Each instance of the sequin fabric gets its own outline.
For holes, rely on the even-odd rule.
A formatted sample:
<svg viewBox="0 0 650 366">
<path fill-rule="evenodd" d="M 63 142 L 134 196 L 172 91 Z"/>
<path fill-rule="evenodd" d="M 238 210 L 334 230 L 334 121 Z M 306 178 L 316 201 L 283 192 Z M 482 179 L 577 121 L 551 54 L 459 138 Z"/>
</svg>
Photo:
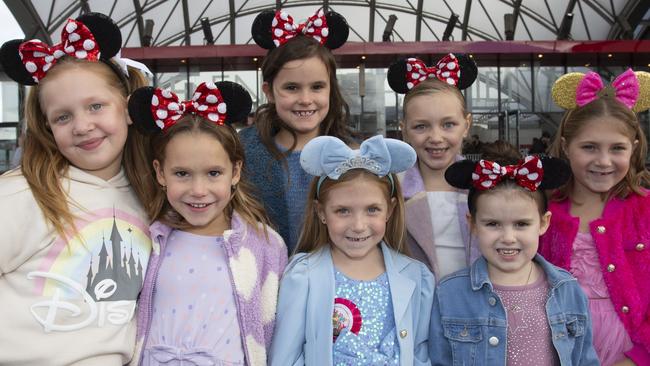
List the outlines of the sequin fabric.
<svg viewBox="0 0 650 366">
<path fill-rule="evenodd" d="M 535 366 L 560 365 L 557 353 L 552 345 L 551 333 L 546 314 L 545 307 L 549 290 L 545 275 L 541 275 L 535 283 L 523 286 L 500 286 L 494 285 L 494 290 L 499 296 L 506 310 L 508 322 L 507 339 L 507 365 L 512 366 L 522 365 Z"/>
<path fill-rule="evenodd" d="M 384 273 L 372 281 L 359 281 L 348 278 L 339 271 L 335 271 L 335 297 L 345 298 L 351 301 L 359 308 L 362 318 L 362 325 L 358 335 L 351 333 L 348 329 L 344 329 L 334 342 L 333 349 L 333 366 L 360 366 L 399 365 L 399 345 L 396 338 L 396 333 L 388 276 Z"/>
</svg>

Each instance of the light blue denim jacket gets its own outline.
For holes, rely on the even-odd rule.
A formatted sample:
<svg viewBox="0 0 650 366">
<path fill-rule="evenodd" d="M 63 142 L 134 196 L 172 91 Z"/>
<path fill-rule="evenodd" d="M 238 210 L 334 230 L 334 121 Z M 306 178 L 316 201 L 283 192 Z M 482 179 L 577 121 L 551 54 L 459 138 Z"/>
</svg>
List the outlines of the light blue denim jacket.
<svg viewBox="0 0 650 366">
<path fill-rule="evenodd" d="M 433 365 L 487 365 L 492 366 L 507 365 L 507 321 L 505 309 L 499 297 L 494 291 L 488 275 L 487 262 L 484 257 L 479 257 L 471 266 L 448 276 L 440 282 L 435 292 L 430 328 L 429 345 L 429 354 Z M 577 282 L 568 272 L 552 265 L 538 254 L 533 260 L 544 270 L 549 286 L 546 308 L 547 317 L 552 333 L 552 343 L 558 354 L 562 366 L 577 365 L 600 365 L 592 343 L 592 331 L 587 299 Z"/>
</svg>

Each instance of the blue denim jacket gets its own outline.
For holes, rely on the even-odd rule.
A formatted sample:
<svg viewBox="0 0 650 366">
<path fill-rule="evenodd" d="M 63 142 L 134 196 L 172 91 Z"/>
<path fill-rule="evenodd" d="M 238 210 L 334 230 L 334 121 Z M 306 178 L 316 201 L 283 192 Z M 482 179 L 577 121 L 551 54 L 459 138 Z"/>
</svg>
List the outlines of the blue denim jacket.
<svg viewBox="0 0 650 366">
<path fill-rule="evenodd" d="M 433 365 L 487 365 L 492 366 L 507 365 L 507 322 L 506 313 L 498 295 L 494 291 L 488 275 L 487 262 L 484 257 L 479 257 L 471 266 L 448 276 L 440 282 L 435 292 L 430 328 L 429 345 L 429 354 Z M 533 259 L 544 270 L 549 286 L 549 292 L 546 305 L 547 318 L 552 332 L 552 342 L 558 354 L 562 366 L 577 365 L 600 365 L 592 343 L 592 331 L 587 299 L 577 282 L 568 272 L 552 265 L 539 255 Z"/>
</svg>

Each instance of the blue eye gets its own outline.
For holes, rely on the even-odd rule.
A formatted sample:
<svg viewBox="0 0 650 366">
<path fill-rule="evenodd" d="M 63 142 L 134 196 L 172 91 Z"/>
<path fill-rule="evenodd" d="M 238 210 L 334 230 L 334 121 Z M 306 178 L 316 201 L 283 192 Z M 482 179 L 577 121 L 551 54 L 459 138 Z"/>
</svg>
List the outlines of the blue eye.
<svg viewBox="0 0 650 366">
<path fill-rule="evenodd" d="M 221 175 L 221 172 L 219 171 L 213 170 L 208 173 L 208 175 L 211 177 L 217 177 Z"/>
<path fill-rule="evenodd" d="M 185 171 L 176 171 L 178 172 L 174 172 L 174 175 L 180 178 L 183 178 L 188 176 L 189 174 Z"/>
<path fill-rule="evenodd" d="M 70 121 L 71 115 L 69 114 L 62 114 L 62 115 L 55 117 L 54 122 L 57 123 L 63 123 L 68 121 L 69 119 Z"/>
<path fill-rule="evenodd" d="M 90 110 L 93 111 L 97 111 L 101 109 L 103 107 L 102 104 L 98 103 L 94 103 L 90 105 Z"/>
</svg>

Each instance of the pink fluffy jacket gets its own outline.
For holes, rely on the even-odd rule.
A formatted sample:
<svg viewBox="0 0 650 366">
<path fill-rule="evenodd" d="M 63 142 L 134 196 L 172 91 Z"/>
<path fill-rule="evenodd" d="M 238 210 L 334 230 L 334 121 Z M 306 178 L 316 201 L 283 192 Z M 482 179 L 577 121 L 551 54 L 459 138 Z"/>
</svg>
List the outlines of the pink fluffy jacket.
<svg viewBox="0 0 650 366">
<path fill-rule="evenodd" d="M 612 198 L 607 202 L 601 217 L 589 223 L 589 229 L 598 251 L 602 273 L 610 294 L 611 300 L 635 347 L 625 354 L 638 365 L 650 365 L 650 196 L 631 194 L 625 199 Z M 569 200 L 550 203 L 549 208 L 552 213 L 551 226 L 540 241 L 539 251 L 549 262 L 570 271 L 572 249 L 579 227 L 579 218 L 571 216 Z"/>
</svg>

